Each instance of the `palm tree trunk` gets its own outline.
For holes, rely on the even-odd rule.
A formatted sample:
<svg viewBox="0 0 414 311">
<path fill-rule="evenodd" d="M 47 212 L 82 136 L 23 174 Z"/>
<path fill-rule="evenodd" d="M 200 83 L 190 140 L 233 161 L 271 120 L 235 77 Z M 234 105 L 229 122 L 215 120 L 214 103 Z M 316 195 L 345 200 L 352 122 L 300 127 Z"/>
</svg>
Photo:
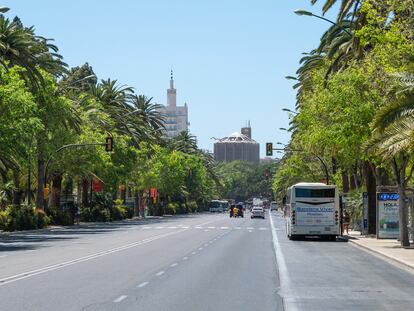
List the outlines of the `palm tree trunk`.
<svg viewBox="0 0 414 311">
<path fill-rule="evenodd" d="M 392 162 L 392 166 L 396 179 L 397 186 L 399 197 L 399 226 L 400 240 L 401 246 L 406 247 L 410 245 L 408 234 L 408 227 L 407 229 L 408 221 L 408 215 L 406 205 L 406 189 L 408 180 L 412 177 L 410 175 L 408 179 L 406 177 L 406 171 L 408 164 L 409 159 L 407 155 L 403 154 L 400 154 L 399 159 L 401 163 L 398 166 L 397 160 L 394 156 Z"/>
<path fill-rule="evenodd" d="M 36 208 L 40 209 L 44 209 L 44 195 L 43 191 L 44 185 L 44 160 L 41 154 L 38 154 L 37 167 L 37 179 L 36 200 Z"/>
<path fill-rule="evenodd" d="M 62 186 L 63 173 L 58 172 L 53 174 L 50 201 L 50 206 L 54 208 L 59 208 L 60 206 L 60 201 Z"/>
<path fill-rule="evenodd" d="M 14 185 L 13 194 L 12 204 L 15 205 L 20 205 L 21 203 L 22 191 L 20 187 L 20 175 L 18 170 L 17 169 L 13 169 L 13 181 Z"/>
<path fill-rule="evenodd" d="M 343 169 L 341 173 L 342 177 L 342 191 L 344 194 L 349 192 L 349 188 L 350 188 L 348 175 L 347 171 Z"/>
<path fill-rule="evenodd" d="M 87 178 L 83 178 L 81 182 L 81 203 L 82 207 L 87 207 L 88 205 L 88 195 L 89 181 Z"/>
</svg>

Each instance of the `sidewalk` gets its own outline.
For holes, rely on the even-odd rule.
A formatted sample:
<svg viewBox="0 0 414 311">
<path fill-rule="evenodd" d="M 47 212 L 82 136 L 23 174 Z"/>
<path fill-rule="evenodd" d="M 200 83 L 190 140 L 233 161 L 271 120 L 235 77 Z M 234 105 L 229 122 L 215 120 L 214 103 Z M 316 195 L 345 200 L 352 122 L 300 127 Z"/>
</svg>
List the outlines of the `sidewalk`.
<svg viewBox="0 0 414 311">
<path fill-rule="evenodd" d="M 349 231 L 348 235 L 343 236 L 348 239 L 348 242 L 369 251 L 402 265 L 409 269 L 414 271 L 414 246 L 412 245 L 408 248 L 401 247 L 400 242 L 396 240 L 390 239 L 378 239 L 374 236 L 365 236 L 361 235 L 359 231 Z"/>
</svg>

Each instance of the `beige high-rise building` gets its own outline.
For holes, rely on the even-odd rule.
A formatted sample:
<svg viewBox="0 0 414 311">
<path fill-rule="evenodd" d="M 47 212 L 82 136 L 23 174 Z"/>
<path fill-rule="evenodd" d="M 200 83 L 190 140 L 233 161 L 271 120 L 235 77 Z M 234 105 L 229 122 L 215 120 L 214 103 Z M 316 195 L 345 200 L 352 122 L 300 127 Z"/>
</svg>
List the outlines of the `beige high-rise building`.
<svg viewBox="0 0 414 311">
<path fill-rule="evenodd" d="M 160 110 L 165 120 L 166 133 L 168 137 L 172 138 L 176 136 L 183 131 L 188 131 L 189 122 L 188 121 L 188 108 L 186 103 L 182 106 L 177 106 L 176 94 L 176 90 L 174 87 L 173 71 L 171 70 L 170 86 L 167 90 L 167 105 L 162 107 Z"/>
</svg>

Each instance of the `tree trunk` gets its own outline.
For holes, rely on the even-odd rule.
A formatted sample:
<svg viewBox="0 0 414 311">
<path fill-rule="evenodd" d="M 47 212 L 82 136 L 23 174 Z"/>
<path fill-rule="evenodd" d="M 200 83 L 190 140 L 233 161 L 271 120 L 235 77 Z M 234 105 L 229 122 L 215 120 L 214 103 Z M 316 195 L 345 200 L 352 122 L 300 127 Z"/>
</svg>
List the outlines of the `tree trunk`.
<svg viewBox="0 0 414 311">
<path fill-rule="evenodd" d="M 410 240 L 409 242 L 407 223 L 408 225 L 408 215 L 406 205 L 406 187 L 409 179 L 411 179 L 413 168 L 411 166 L 411 171 L 407 179 L 406 170 L 409 162 L 409 158 L 406 154 L 402 153 L 399 156 L 400 164 L 398 164 L 395 156 L 393 157 L 392 164 L 393 171 L 396 178 L 397 187 L 399 196 L 399 233 L 401 246 L 406 247 L 410 245 Z"/>
<path fill-rule="evenodd" d="M 408 218 L 407 212 L 406 203 L 405 183 L 398 182 L 397 189 L 398 187 L 399 201 L 399 220 L 400 234 L 400 238 L 401 246 L 405 247 L 410 246 L 409 238 L 408 234 L 408 230 L 407 226 L 408 224 L 407 218 Z"/>
<path fill-rule="evenodd" d="M 88 195 L 89 181 L 87 178 L 83 178 L 81 182 L 81 203 L 82 207 L 87 207 L 88 205 Z"/>
<path fill-rule="evenodd" d="M 53 174 L 52 178 L 52 182 L 50 197 L 50 207 L 52 207 L 58 209 L 60 206 L 60 201 L 62 186 L 63 173 L 57 172 Z"/>
<path fill-rule="evenodd" d="M 349 180 L 347 172 L 345 169 L 343 169 L 341 170 L 342 180 L 342 190 L 343 194 L 348 193 L 350 188 L 349 184 Z"/>
<path fill-rule="evenodd" d="M 120 189 L 120 198 L 122 201 L 124 205 L 126 201 L 126 186 L 122 187 Z"/>
<path fill-rule="evenodd" d="M 13 185 L 14 183 L 13 195 L 12 204 L 15 205 L 20 205 L 21 203 L 22 191 L 20 187 L 20 176 L 19 172 L 15 167 L 13 170 Z"/>
<path fill-rule="evenodd" d="M 45 166 L 44 160 L 41 154 L 38 154 L 37 167 L 37 179 L 36 200 L 36 208 L 40 209 L 44 209 L 44 195 L 43 191 L 44 185 L 44 164 Z"/>
<path fill-rule="evenodd" d="M 350 189 L 351 191 L 356 189 L 356 186 L 355 175 L 351 173 L 349 179 L 350 177 Z"/>
<path fill-rule="evenodd" d="M 374 173 L 371 166 L 369 162 L 366 161 L 364 166 L 366 186 L 368 195 L 368 234 L 376 234 L 376 181 Z"/>
</svg>

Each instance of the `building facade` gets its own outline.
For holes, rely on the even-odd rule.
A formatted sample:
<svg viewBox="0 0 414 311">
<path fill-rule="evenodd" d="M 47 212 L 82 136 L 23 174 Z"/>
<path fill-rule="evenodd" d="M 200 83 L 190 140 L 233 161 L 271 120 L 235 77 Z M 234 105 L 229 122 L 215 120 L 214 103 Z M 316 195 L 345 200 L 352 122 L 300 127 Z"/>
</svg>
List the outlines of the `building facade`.
<svg viewBox="0 0 414 311">
<path fill-rule="evenodd" d="M 237 160 L 258 163 L 260 160 L 260 145 L 256 141 L 244 134 L 236 132 L 228 136 L 218 140 L 214 145 L 214 157 L 215 161 L 222 162 L 229 162 Z M 250 126 L 247 128 L 243 128 L 242 131 L 247 134 L 251 134 L 251 130 Z"/>
<path fill-rule="evenodd" d="M 177 106 L 176 102 L 176 90 L 174 87 L 173 72 L 171 71 L 170 87 L 167 91 L 167 105 L 162 107 L 160 110 L 161 114 L 163 115 L 166 129 L 166 135 L 171 138 L 177 136 L 180 132 L 184 131 L 188 131 L 189 122 L 188 121 L 188 108 L 186 103 L 182 106 Z"/>
</svg>

